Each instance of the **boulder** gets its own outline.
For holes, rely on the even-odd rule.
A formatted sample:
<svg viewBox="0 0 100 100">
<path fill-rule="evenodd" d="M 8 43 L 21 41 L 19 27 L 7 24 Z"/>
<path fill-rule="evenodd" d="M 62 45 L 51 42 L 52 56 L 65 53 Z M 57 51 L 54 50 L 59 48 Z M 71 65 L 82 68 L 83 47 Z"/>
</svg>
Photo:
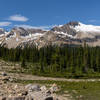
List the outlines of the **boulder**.
<svg viewBox="0 0 100 100">
<path fill-rule="evenodd" d="M 14 87 L 14 89 L 17 89 L 18 87 L 17 83 Z"/>
<path fill-rule="evenodd" d="M 0 74 L 3 76 L 7 76 L 7 73 L 3 72 Z"/>
<path fill-rule="evenodd" d="M 21 95 L 23 96 L 27 96 L 28 95 L 28 91 L 23 91 Z"/>
<path fill-rule="evenodd" d="M 50 90 L 46 90 L 48 91 L 45 91 L 46 96 L 50 96 L 51 95 L 51 91 Z"/>
<path fill-rule="evenodd" d="M 10 77 L 8 76 L 4 76 L 6 77 L 2 77 L 2 81 L 9 81 Z"/>
<path fill-rule="evenodd" d="M 45 92 L 47 90 L 46 86 L 43 86 L 39 89 L 41 89 L 41 91 Z"/>
<path fill-rule="evenodd" d="M 40 91 L 40 86 L 38 85 L 33 85 L 29 87 L 28 91 L 31 92 L 36 91 Z"/>
<path fill-rule="evenodd" d="M 12 82 L 15 80 L 13 78 L 9 78 L 9 81 Z"/>
<path fill-rule="evenodd" d="M 27 95 L 34 98 L 34 100 L 53 100 L 53 96 L 51 95 L 45 95 L 47 94 L 41 91 L 34 91 L 36 92 L 31 92 Z"/>
<path fill-rule="evenodd" d="M 29 84 L 25 86 L 25 89 L 29 89 L 32 85 L 33 84 Z"/>
</svg>

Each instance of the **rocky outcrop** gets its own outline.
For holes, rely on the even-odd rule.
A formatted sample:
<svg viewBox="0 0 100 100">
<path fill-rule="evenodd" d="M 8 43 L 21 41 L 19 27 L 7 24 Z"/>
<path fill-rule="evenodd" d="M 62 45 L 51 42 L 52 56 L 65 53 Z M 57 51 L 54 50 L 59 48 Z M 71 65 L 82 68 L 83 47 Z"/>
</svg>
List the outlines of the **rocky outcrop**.
<svg viewBox="0 0 100 100">
<path fill-rule="evenodd" d="M 59 100 L 59 99 L 58 97 L 54 95 L 57 91 L 59 91 L 60 88 L 55 84 L 51 85 L 51 87 L 49 88 L 44 85 L 44 86 L 37 84 L 29 84 L 25 85 L 17 83 L 15 83 L 15 80 L 10 76 L 6 73 L 4 72 L 2 72 L 0 76 L 0 100 Z M 12 82 L 11 80 L 12 78 Z"/>
<path fill-rule="evenodd" d="M 57 26 L 50 30 L 54 32 L 56 31 L 57 32 L 61 32 L 66 33 L 70 35 L 75 36 L 76 34 L 76 30 L 71 28 L 72 25 L 74 27 L 80 24 L 77 22 L 69 22 L 69 23 L 64 25 L 60 27 L 57 27 Z"/>
</svg>

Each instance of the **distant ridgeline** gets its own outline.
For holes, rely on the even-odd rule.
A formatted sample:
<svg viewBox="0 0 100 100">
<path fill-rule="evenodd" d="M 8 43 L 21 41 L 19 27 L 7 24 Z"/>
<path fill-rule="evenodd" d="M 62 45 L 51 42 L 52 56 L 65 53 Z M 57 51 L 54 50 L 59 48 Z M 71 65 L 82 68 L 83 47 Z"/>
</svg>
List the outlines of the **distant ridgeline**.
<svg viewBox="0 0 100 100">
<path fill-rule="evenodd" d="M 100 47 L 87 47 L 89 46 L 81 47 L 82 46 L 75 47 L 71 47 L 69 46 L 65 47 L 49 46 L 38 49 L 36 47 L 28 48 L 27 47 L 23 49 L 18 48 L 14 49 L 10 49 L 3 47 L 0 46 L 0 58 L 5 60 L 6 61 L 18 62 L 20 63 L 21 61 L 22 68 L 28 69 L 31 68 L 31 72 L 36 75 L 52 76 L 59 77 L 64 77 L 68 78 L 71 77 L 75 78 L 86 77 L 99 77 L 100 69 Z M 33 67 L 31 67 L 26 64 L 31 63 Z"/>
</svg>

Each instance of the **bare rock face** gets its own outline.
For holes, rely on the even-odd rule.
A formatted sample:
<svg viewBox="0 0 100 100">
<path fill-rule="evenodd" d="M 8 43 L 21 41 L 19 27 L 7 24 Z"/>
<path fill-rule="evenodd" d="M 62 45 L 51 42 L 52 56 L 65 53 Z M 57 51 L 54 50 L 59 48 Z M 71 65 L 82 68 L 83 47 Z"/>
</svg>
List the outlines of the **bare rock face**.
<svg viewBox="0 0 100 100">
<path fill-rule="evenodd" d="M 47 32 L 41 29 L 27 29 L 28 33 L 35 34 L 36 33 L 40 33 L 45 34 L 43 33 Z"/>
<path fill-rule="evenodd" d="M 11 30 L 11 31 L 7 32 L 3 29 L 0 29 L 0 42 L 1 46 L 4 46 L 8 48 L 17 48 L 15 47 L 25 48 L 26 46 L 31 47 L 35 46 L 39 48 L 50 45 L 64 46 L 68 45 L 72 45 L 76 46 L 83 45 L 85 41 L 89 46 L 100 46 L 100 26 L 86 25 L 79 22 L 73 21 L 74 22 L 70 22 L 66 24 L 54 27 L 48 31 L 43 30 L 39 29 L 35 29 L 31 28 L 31 29 L 26 28 L 28 29 L 21 27 L 16 27 Z"/>
<path fill-rule="evenodd" d="M 46 31 L 39 29 L 28 29 L 21 27 L 16 27 L 14 28 L 10 31 L 9 32 L 5 32 L 5 34 L 1 33 L 3 34 L 3 37 L 0 37 L 1 39 L 1 45 L 6 47 L 11 48 L 22 47 L 22 48 L 29 45 L 29 47 L 34 46 L 34 40 L 42 36 Z M 21 45 L 22 44 L 24 45 Z"/>
<path fill-rule="evenodd" d="M 72 26 L 74 27 L 80 24 L 77 22 L 68 22 L 70 23 L 60 26 L 62 27 L 57 27 L 57 26 L 50 30 L 54 32 L 57 31 L 55 32 L 60 32 L 67 33 L 74 36 L 76 35 L 76 31 L 69 26 Z"/>
<path fill-rule="evenodd" d="M 17 33 L 17 35 L 22 36 L 24 37 L 29 35 L 29 34 L 42 33 L 42 34 L 46 31 L 44 31 L 40 29 L 28 29 L 21 27 L 16 27 L 12 29 L 10 33 L 10 34 L 13 33 L 11 34 Z"/>
</svg>

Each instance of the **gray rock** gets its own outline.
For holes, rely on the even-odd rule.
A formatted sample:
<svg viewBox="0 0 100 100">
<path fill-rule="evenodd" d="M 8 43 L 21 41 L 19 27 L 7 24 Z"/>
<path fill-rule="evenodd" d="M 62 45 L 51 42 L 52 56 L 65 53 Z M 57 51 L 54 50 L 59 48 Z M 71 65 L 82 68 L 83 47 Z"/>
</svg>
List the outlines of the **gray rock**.
<svg viewBox="0 0 100 100">
<path fill-rule="evenodd" d="M 28 95 L 28 91 L 23 91 L 22 94 L 22 96 L 24 96 Z"/>
<path fill-rule="evenodd" d="M 12 82 L 15 80 L 13 78 L 9 78 L 9 81 Z"/>
<path fill-rule="evenodd" d="M 49 90 L 46 91 L 46 96 L 50 96 L 51 95 L 51 91 Z"/>
<path fill-rule="evenodd" d="M 42 93 L 41 91 L 39 92 L 32 93 L 30 94 L 31 96 L 32 97 L 36 100 L 53 100 L 53 98 L 50 94 L 48 97 L 45 93 Z"/>
<path fill-rule="evenodd" d="M 40 89 L 42 90 L 40 91 L 46 91 L 47 90 L 46 86 L 42 86 Z"/>
<path fill-rule="evenodd" d="M 0 74 L 3 76 L 7 76 L 7 73 L 3 72 Z"/>
<path fill-rule="evenodd" d="M 32 85 L 33 84 L 29 84 L 25 86 L 25 89 L 29 89 Z"/>
<path fill-rule="evenodd" d="M 9 81 L 10 77 L 8 76 L 4 76 L 2 79 L 2 81 Z"/>
<path fill-rule="evenodd" d="M 40 86 L 38 85 L 33 85 L 29 87 L 28 91 L 31 92 L 36 91 L 40 91 Z"/>
</svg>

